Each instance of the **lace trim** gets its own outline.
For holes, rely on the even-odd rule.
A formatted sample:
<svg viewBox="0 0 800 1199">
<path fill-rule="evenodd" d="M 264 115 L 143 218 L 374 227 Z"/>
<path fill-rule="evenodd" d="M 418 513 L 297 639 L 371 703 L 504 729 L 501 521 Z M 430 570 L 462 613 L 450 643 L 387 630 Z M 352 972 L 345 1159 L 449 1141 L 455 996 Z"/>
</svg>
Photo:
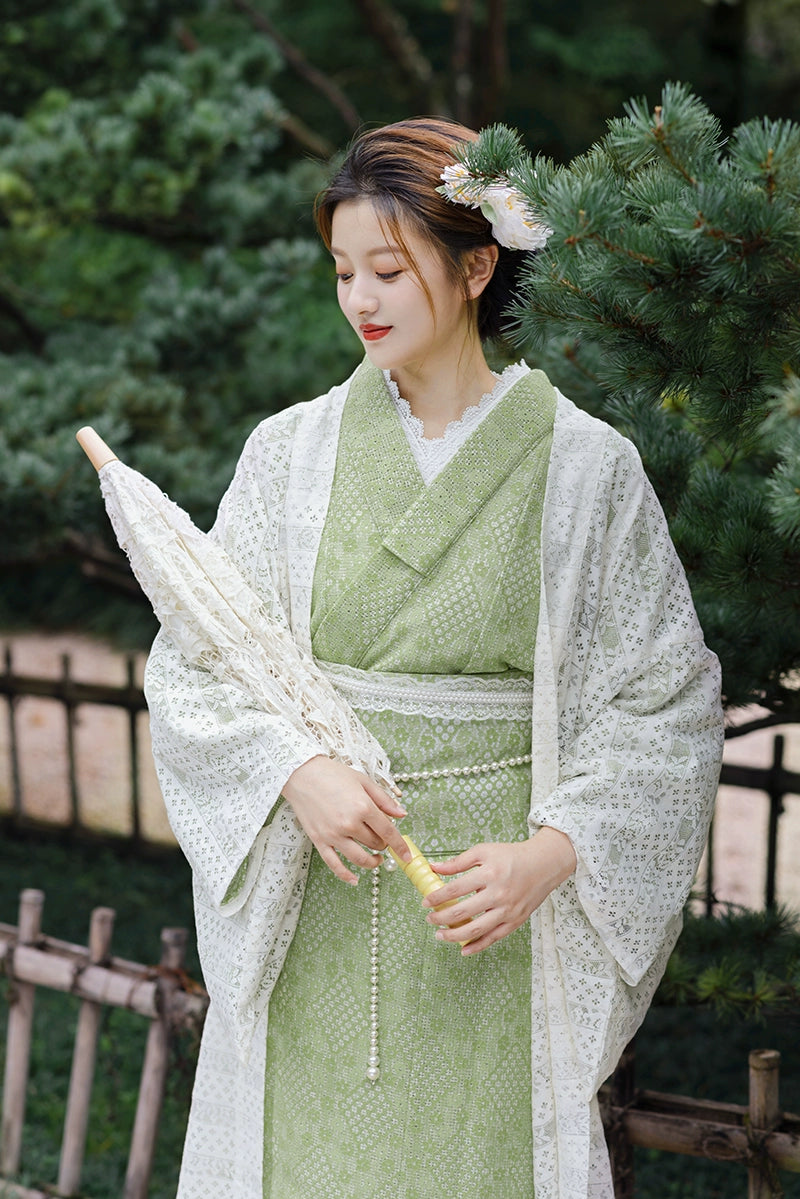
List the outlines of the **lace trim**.
<svg viewBox="0 0 800 1199">
<path fill-rule="evenodd" d="M 388 370 L 382 371 L 387 388 L 396 408 L 413 455 L 425 482 L 429 484 L 448 463 L 472 433 L 515 384 L 529 372 L 527 364 L 523 360 L 507 366 L 500 375 L 496 375 L 496 384 L 490 392 L 485 393 L 477 403 L 466 408 L 461 417 L 449 423 L 441 437 L 429 438 L 425 436 L 423 422 L 412 413 L 409 403 L 400 394 L 399 389 Z"/>
<path fill-rule="evenodd" d="M 499 676 L 404 674 L 363 671 L 338 664 L 319 662 L 318 665 L 339 693 L 356 709 L 369 712 L 392 711 L 404 715 L 440 718 L 445 711 L 456 720 L 493 720 L 524 721 L 530 719 L 533 689 L 532 677 L 516 675 L 510 678 Z"/>
</svg>

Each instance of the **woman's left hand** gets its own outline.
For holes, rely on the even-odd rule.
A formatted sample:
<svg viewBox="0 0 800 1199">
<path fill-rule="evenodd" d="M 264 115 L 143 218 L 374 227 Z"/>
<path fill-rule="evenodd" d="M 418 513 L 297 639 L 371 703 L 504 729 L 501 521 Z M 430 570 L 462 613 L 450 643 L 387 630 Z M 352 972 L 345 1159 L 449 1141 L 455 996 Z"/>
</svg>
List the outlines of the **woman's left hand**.
<svg viewBox="0 0 800 1199">
<path fill-rule="evenodd" d="M 423 902 L 424 908 L 433 909 L 450 900 L 460 900 L 455 905 L 439 911 L 430 910 L 426 919 L 438 927 L 436 938 L 448 942 L 468 941 L 462 950 L 464 956 L 480 952 L 520 927 L 556 887 L 575 871 L 577 860 L 571 841 L 565 834 L 546 825 L 527 841 L 512 843 L 486 843 L 475 846 L 447 862 L 433 865 L 441 876 L 461 875 L 429 894 Z"/>
</svg>

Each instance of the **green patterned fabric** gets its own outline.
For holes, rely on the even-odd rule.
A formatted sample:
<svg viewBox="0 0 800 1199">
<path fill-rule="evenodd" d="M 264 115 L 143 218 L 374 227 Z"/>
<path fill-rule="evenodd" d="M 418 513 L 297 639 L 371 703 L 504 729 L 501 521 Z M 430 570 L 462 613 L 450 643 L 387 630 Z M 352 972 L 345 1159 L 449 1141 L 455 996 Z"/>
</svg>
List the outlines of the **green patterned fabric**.
<svg viewBox="0 0 800 1199">
<path fill-rule="evenodd" d="M 314 853 L 297 931 L 271 999 L 266 1074 L 264 1199 L 428 1198 L 432 1193 L 471 1199 L 532 1199 L 530 939 L 526 926 L 475 958 L 462 958 L 456 947 L 436 943 L 417 893 L 401 872 L 380 872 L 380 1080 L 366 1081 L 369 1032 L 371 878 L 366 874 L 355 889 L 337 881 Z M 512 390 L 427 490 L 417 471 L 380 374 L 369 366 L 358 373 L 345 407 L 334 485 L 316 568 L 312 615 L 313 652 L 321 659 L 383 673 L 472 675 L 482 693 L 531 676 L 538 604 L 540 524 L 554 407 L 553 389 L 535 371 Z M 483 776 L 406 784 L 404 829 L 432 859 L 453 855 L 479 842 L 524 840 L 530 800 L 530 769 L 515 766 Z M 469 765 L 523 754 L 531 747 L 529 714 L 466 719 L 457 711 L 418 715 L 398 705 L 359 713 L 401 772 Z"/>
<path fill-rule="evenodd" d="M 555 392 L 543 372 L 532 371 L 508 392 L 429 487 L 424 485 L 379 371 L 366 362 L 357 371 L 344 409 L 332 495 L 316 565 L 311 625 L 314 655 L 321 660 L 386 671 L 484 674 L 512 668 L 532 672 L 538 610 L 541 518 L 555 407 Z"/>
</svg>

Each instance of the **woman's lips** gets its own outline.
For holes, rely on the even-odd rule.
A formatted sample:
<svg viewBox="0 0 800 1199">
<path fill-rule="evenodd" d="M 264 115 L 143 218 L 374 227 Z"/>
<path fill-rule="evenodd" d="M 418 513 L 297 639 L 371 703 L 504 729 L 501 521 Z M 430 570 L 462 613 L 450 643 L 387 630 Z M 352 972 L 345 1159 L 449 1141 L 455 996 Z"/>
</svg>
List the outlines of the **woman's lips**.
<svg viewBox="0 0 800 1199">
<path fill-rule="evenodd" d="M 360 331 L 363 338 L 368 341 L 379 340 L 388 334 L 391 330 L 392 326 L 360 325 Z"/>
</svg>

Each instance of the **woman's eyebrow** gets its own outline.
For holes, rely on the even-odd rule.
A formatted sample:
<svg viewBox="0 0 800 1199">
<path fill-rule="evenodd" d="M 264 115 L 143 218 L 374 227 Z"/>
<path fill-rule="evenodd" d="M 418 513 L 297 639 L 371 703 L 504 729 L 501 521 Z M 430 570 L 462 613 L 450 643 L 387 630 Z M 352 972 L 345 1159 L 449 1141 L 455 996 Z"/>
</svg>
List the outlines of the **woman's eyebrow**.
<svg viewBox="0 0 800 1199">
<path fill-rule="evenodd" d="M 375 257 L 385 253 L 390 253 L 396 255 L 404 253 L 401 246 L 391 246 L 385 244 L 366 251 L 366 257 Z M 347 257 L 347 252 L 332 245 L 330 247 L 330 253 L 342 257 Z"/>
</svg>

